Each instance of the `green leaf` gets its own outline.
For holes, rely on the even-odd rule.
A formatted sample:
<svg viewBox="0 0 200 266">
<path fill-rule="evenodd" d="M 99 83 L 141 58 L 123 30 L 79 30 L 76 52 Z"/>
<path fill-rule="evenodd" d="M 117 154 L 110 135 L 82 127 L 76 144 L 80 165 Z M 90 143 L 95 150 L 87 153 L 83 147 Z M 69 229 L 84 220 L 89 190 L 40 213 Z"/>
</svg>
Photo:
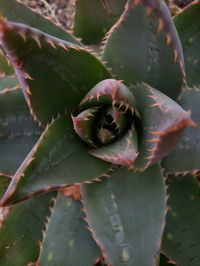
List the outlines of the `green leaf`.
<svg viewBox="0 0 200 266">
<path fill-rule="evenodd" d="M 162 166 L 167 174 L 185 173 L 195 173 L 200 171 L 200 160 L 199 162 L 200 154 L 200 144 L 199 140 L 200 132 L 200 115 L 199 117 L 200 111 L 200 104 L 199 106 L 200 98 L 200 90 L 194 88 L 190 88 L 182 93 L 179 98 L 178 103 L 186 110 L 190 110 L 192 115 L 192 119 L 197 123 L 198 127 L 187 127 L 184 132 L 180 140 L 176 146 L 168 156 L 164 158 L 162 162 Z"/>
<path fill-rule="evenodd" d="M 30 199 L 22 203 L 16 205 L 11 208 L 7 217 L 0 231 L 0 264 L 7 266 L 19 266 L 26 265 L 30 262 L 34 261 L 38 258 L 39 250 L 39 246 L 38 242 L 42 240 L 42 234 L 41 230 L 44 229 L 44 225 L 46 217 L 50 214 L 49 208 L 52 204 L 52 198 L 55 194 L 50 193 L 33 199 Z"/>
<path fill-rule="evenodd" d="M 132 126 L 133 127 L 129 130 L 123 136 L 112 143 L 101 147 L 96 149 L 92 149 L 91 148 L 90 153 L 96 157 L 112 163 L 118 165 L 124 165 L 129 166 L 132 168 L 135 161 L 138 155 L 138 141 L 136 129 Z"/>
<path fill-rule="evenodd" d="M 155 165 L 142 173 L 135 173 L 124 168 L 117 169 L 112 173 L 111 178 L 104 179 L 102 183 L 95 183 L 83 186 L 83 201 L 89 226 L 93 233 L 95 239 L 104 251 L 104 255 L 107 263 L 114 265 L 129 265 L 136 266 L 140 265 L 145 266 L 153 265 L 159 255 L 160 242 L 164 225 L 165 213 L 165 199 L 166 197 L 163 178 L 159 165 Z"/>
<path fill-rule="evenodd" d="M 177 265 L 186 266 L 195 266 L 200 265 L 200 244 L 199 240 L 200 230 L 199 223 L 200 225 L 200 216 L 199 212 L 200 206 L 200 188 L 198 182 L 190 175 L 185 176 L 178 176 L 177 178 L 173 176 L 168 177 L 168 181 L 169 185 L 168 190 L 169 198 L 168 202 L 169 210 L 167 214 L 165 231 L 163 240 L 162 249 L 167 256 L 174 261 Z"/>
<path fill-rule="evenodd" d="M 145 82 L 161 91 L 165 94 L 174 99 L 177 97 L 181 90 L 184 74 L 184 67 L 182 49 L 176 30 L 167 7 L 163 1 L 156 1 L 152 0 L 142 1 L 143 0 L 134 1 L 130 0 L 127 4 L 124 13 L 110 31 L 104 49 L 103 60 L 106 61 L 108 66 L 112 68 L 112 73 L 124 81 L 127 86 L 134 83 L 141 82 Z"/>
<path fill-rule="evenodd" d="M 2 44 L 8 55 L 10 61 L 15 65 L 15 69 L 22 88 L 25 94 L 29 107 L 34 113 L 41 123 L 45 124 L 60 113 L 64 113 L 66 109 L 71 112 L 78 105 L 89 90 L 100 81 L 111 76 L 99 60 L 89 52 L 80 46 L 55 38 L 37 30 L 25 27 L 25 25 L 9 23 L 10 22 L 1 21 L 4 33 L 2 39 Z M 22 38 L 27 39 L 25 42 Z"/>
<path fill-rule="evenodd" d="M 10 75 L 14 74 L 14 70 L 8 62 L 7 58 L 6 57 L 1 50 L 0 48 L 0 72 L 1 76 L 2 74 L 6 75 Z"/>
<path fill-rule="evenodd" d="M 2 197 L 6 190 L 11 180 L 11 176 L 5 175 L 1 173 L 0 174 L 0 198 Z M 0 230 L 8 214 L 10 209 L 8 208 L 10 207 L 0 207 Z"/>
<path fill-rule="evenodd" d="M 9 20 L 14 22 L 23 23 L 41 30 L 58 38 L 64 39 L 64 40 L 76 43 L 79 43 L 73 36 L 56 25 L 49 20 L 45 19 L 44 17 L 22 4 L 15 0 L 0 0 L 0 6 L 1 14 Z"/>
<path fill-rule="evenodd" d="M 0 94 L 2 90 L 7 89 L 13 88 L 18 86 L 18 80 L 16 78 L 8 76 L 3 76 L 5 77 L 0 77 Z"/>
<path fill-rule="evenodd" d="M 1 203 L 4 205 L 13 203 L 35 195 L 35 194 L 47 192 L 47 191 L 63 187 L 67 185 L 72 185 L 76 183 L 80 183 L 100 177 L 111 167 L 111 164 L 98 159 L 89 154 L 83 142 L 78 138 L 74 132 L 72 122 L 68 115 L 63 115 L 54 121 L 47 127 L 34 147 L 16 173 Z"/>
<path fill-rule="evenodd" d="M 92 0 L 94 1 L 86 0 L 76 0 L 76 12 L 74 20 L 74 35 L 81 38 L 83 43 L 88 44 L 96 44 L 102 41 L 102 39 L 105 34 L 110 28 L 117 20 L 121 13 L 123 12 L 126 0 Z"/>
<path fill-rule="evenodd" d="M 11 89 L 0 92 L 0 172 L 3 172 L 7 174 L 14 174 L 17 169 L 23 161 L 38 139 L 41 133 L 41 129 L 37 126 L 30 114 L 30 112 L 27 106 L 23 95 L 21 89 Z"/>
<path fill-rule="evenodd" d="M 89 232 L 85 227 L 87 224 L 83 221 L 84 216 L 82 210 L 81 212 L 82 205 L 80 202 L 67 198 L 60 193 L 57 198 L 55 206 L 51 216 L 50 221 L 46 229 L 45 236 L 41 248 L 41 252 L 39 258 L 39 264 L 42 265 L 54 266 L 65 265 L 79 265 L 84 266 L 93 265 L 95 261 L 100 255 L 99 249 L 94 241 L 91 236 Z"/>
<path fill-rule="evenodd" d="M 171 260 L 170 260 L 165 256 L 167 255 L 161 254 L 160 255 L 160 259 L 159 266 L 168 266 L 172 265 L 171 266 L 176 264 Z"/>
<path fill-rule="evenodd" d="M 84 98 L 77 109 L 77 115 L 73 115 L 74 128 L 77 134 L 91 146 L 90 153 L 95 156 L 109 162 L 120 165 L 133 165 L 133 163 L 138 154 L 137 149 L 137 134 L 133 119 L 136 112 L 135 107 L 135 100 L 133 95 L 129 89 L 120 81 L 113 79 L 107 79 L 100 82 L 94 87 L 89 92 Z M 91 130 L 91 133 L 87 132 Z"/>
<path fill-rule="evenodd" d="M 141 117 L 141 121 L 136 126 L 139 139 L 139 144 L 138 148 L 139 154 L 134 164 L 135 168 L 142 169 L 140 168 L 145 168 L 161 160 L 165 156 L 174 148 L 182 134 L 184 129 L 188 125 L 194 125 L 190 117 L 190 113 L 188 113 L 181 108 L 178 104 L 158 90 L 152 88 L 145 84 L 141 84 L 143 85 L 138 85 L 131 88 L 133 95 L 134 93 L 136 104 L 136 108 Z"/>
<path fill-rule="evenodd" d="M 11 177 L 3 174 L 1 172 L 0 174 L 0 198 L 2 197 L 6 190 L 11 180 Z"/>
<path fill-rule="evenodd" d="M 188 86 L 200 85 L 200 74 L 199 76 L 200 68 L 200 52 L 199 54 L 200 48 L 200 18 L 199 20 L 200 14 L 200 2 L 198 1 L 194 1 L 196 2 L 193 2 L 175 17 L 174 20 L 177 30 L 179 34 L 183 49 L 185 60 L 186 79 L 187 79 Z"/>
</svg>

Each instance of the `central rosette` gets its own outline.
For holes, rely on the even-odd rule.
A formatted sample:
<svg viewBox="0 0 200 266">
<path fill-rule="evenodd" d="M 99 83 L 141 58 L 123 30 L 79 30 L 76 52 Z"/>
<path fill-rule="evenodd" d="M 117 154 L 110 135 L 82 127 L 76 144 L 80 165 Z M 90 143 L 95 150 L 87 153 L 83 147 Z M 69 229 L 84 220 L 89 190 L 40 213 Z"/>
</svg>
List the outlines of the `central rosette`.
<svg viewBox="0 0 200 266">
<path fill-rule="evenodd" d="M 143 169 L 159 161 L 171 151 L 178 141 L 184 129 L 188 125 L 195 125 L 190 117 L 190 113 L 183 110 L 177 103 L 161 92 L 153 88 L 146 84 L 141 84 L 131 87 L 130 90 L 120 81 L 113 79 L 107 79 L 97 84 L 85 97 L 79 105 L 77 109 L 72 116 L 75 131 L 84 142 L 88 144 L 89 152 L 94 156 L 118 165 L 128 165 L 133 169 L 133 162 L 136 169 Z"/>
<path fill-rule="evenodd" d="M 83 141 L 87 143 L 91 153 L 97 157 L 115 164 L 124 165 L 132 165 L 138 154 L 137 147 L 137 135 L 135 127 L 136 116 L 135 107 L 135 100 L 133 95 L 126 86 L 119 81 L 112 79 L 108 79 L 99 83 L 87 94 L 78 107 L 72 117 L 75 131 Z"/>
</svg>

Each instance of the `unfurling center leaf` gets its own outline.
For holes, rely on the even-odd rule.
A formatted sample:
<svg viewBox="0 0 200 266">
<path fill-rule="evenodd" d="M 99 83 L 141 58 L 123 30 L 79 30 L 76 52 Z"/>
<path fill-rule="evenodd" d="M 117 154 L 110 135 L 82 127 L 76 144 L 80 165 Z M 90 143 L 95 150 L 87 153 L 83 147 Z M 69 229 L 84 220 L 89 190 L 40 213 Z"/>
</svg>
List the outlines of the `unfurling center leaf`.
<svg viewBox="0 0 200 266">
<path fill-rule="evenodd" d="M 73 114 L 72 117 L 74 128 L 79 137 L 88 145 L 90 153 L 97 157 L 118 165 L 129 165 L 132 169 L 135 159 L 140 168 L 144 168 L 158 161 L 170 151 L 177 142 L 183 130 L 187 125 L 192 124 L 189 113 L 185 112 L 179 105 L 162 93 L 144 84 L 134 87 L 129 90 L 121 81 L 113 79 L 107 79 L 100 82 L 86 95 Z M 171 134 L 176 141 L 171 142 Z M 150 156 L 145 156 L 145 153 L 150 153 Z M 147 114 L 148 120 L 145 119 Z M 137 156 L 140 159 L 136 160 Z"/>
<path fill-rule="evenodd" d="M 121 165 L 128 164 L 132 164 L 137 156 L 137 135 L 134 124 L 135 108 L 135 100 L 133 95 L 126 86 L 119 81 L 112 79 L 108 79 L 99 83 L 87 94 L 78 107 L 75 114 L 72 117 L 76 133 L 89 145 L 90 151 L 94 156 L 98 157 L 110 162 Z"/>
</svg>

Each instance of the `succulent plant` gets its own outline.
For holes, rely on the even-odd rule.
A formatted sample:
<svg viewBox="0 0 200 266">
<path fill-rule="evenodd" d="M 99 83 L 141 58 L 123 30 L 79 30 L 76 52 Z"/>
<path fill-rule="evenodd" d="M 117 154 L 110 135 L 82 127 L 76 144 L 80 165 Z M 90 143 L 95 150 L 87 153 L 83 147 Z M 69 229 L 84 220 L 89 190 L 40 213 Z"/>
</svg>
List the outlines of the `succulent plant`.
<svg viewBox="0 0 200 266">
<path fill-rule="evenodd" d="M 0 265 L 53 265 L 129 265 L 133 266 L 166 265 L 170 263 L 183 266 L 200 266 L 199 217 L 200 197 L 199 178 L 200 168 L 199 161 L 200 155 L 199 143 L 200 55 L 200 1 L 194 2 L 177 15 L 173 20 L 165 3 L 160 0 L 92 0 L 76 0 L 73 34 L 66 32 L 50 21 L 42 17 L 15 0 L 0 0 L 1 15 L 0 20 L 0 70 L 1 74 L 0 85 L 0 185 L 1 201 L 0 226 Z"/>
</svg>

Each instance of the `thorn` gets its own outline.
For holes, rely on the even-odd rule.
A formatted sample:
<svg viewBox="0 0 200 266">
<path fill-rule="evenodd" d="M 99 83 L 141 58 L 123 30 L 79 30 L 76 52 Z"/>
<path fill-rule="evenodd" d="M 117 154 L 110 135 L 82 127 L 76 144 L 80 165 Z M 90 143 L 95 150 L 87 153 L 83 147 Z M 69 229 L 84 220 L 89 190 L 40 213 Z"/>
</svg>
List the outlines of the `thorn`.
<svg viewBox="0 0 200 266">
<path fill-rule="evenodd" d="M 32 39 L 34 39 L 37 44 L 41 50 L 41 48 L 42 48 L 40 40 L 38 36 L 34 35 L 33 34 Z"/>
<path fill-rule="evenodd" d="M 151 105 L 149 106 L 151 107 L 161 107 L 161 103 L 155 103 Z"/>
<path fill-rule="evenodd" d="M 148 160 L 153 159 L 155 157 L 151 155 L 152 156 L 144 157 L 143 158 L 143 159 Z"/>
<path fill-rule="evenodd" d="M 151 143 L 155 143 L 154 142 L 156 143 L 159 142 L 159 138 L 157 138 L 153 139 L 147 140 L 147 142 Z"/>
<path fill-rule="evenodd" d="M 147 95 L 148 98 L 151 98 L 156 101 L 156 97 L 153 95 Z"/>
<path fill-rule="evenodd" d="M 29 95 L 33 95 L 32 94 L 30 90 L 28 85 L 26 85 L 24 89 Z"/>
<path fill-rule="evenodd" d="M 191 119 L 190 118 L 189 125 L 194 127 L 196 128 L 199 128 L 199 125 Z M 191 117 L 191 110 L 187 111 L 187 114 L 188 112 Z"/>
<path fill-rule="evenodd" d="M 174 51 L 174 60 L 175 64 L 178 58 L 178 54 L 179 55 L 177 50 L 175 48 Z"/>
<path fill-rule="evenodd" d="M 167 34 L 167 38 L 166 43 L 168 45 L 170 45 L 172 41 L 171 35 L 169 34 Z"/>
<path fill-rule="evenodd" d="M 24 41 L 25 42 L 27 42 L 27 37 L 25 33 L 26 32 L 19 32 L 20 35 Z"/>
<path fill-rule="evenodd" d="M 161 18 L 159 18 L 159 22 L 157 30 L 158 35 L 164 27 L 165 25 L 165 24 L 164 20 Z"/>
<path fill-rule="evenodd" d="M 59 41 L 58 46 L 59 46 L 66 50 L 66 51 L 70 51 L 69 50 L 65 44 L 60 42 Z"/>
<path fill-rule="evenodd" d="M 24 76 L 24 78 L 32 80 L 34 80 L 30 75 L 29 73 L 25 73 Z"/>
<path fill-rule="evenodd" d="M 163 131 L 149 131 L 150 134 L 157 135 L 162 135 L 163 133 Z"/>
<path fill-rule="evenodd" d="M 82 219 L 86 222 L 88 222 L 86 217 L 82 217 Z"/>
<path fill-rule="evenodd" d="M 148 18 L 152 13 L 153 12 L 152 8 L 148 7 L 147 9 L 146 7 L 146 14 Z"/>
<path fill-rule="evenodd" d="M 55 49 L 57 49 L 57 47 L 53 41 L 49 39 L 46 39 L 47 42 Z"/>
<path fill-rule="evenodd" d="M 184 62 L 180 60 L 179 59 L 179 64 L 184 77 L 185 79 L 185 71 Z"/>
<path fill-rule="evenodd" d="M 33 157 L 31 158 L 27 161 L 27 166 L 34 160 L 37 158 Z M 25 175 L 25 174 L 24 173 L 24 175 Z"/>
<path fill-rule="evenodd" d="M 70 45 L 70 47 L 68 47 L 77 51 L 80 51 L 82 49 L 78 47 L 77 47 L 74 45 Z"/>
</svg>

